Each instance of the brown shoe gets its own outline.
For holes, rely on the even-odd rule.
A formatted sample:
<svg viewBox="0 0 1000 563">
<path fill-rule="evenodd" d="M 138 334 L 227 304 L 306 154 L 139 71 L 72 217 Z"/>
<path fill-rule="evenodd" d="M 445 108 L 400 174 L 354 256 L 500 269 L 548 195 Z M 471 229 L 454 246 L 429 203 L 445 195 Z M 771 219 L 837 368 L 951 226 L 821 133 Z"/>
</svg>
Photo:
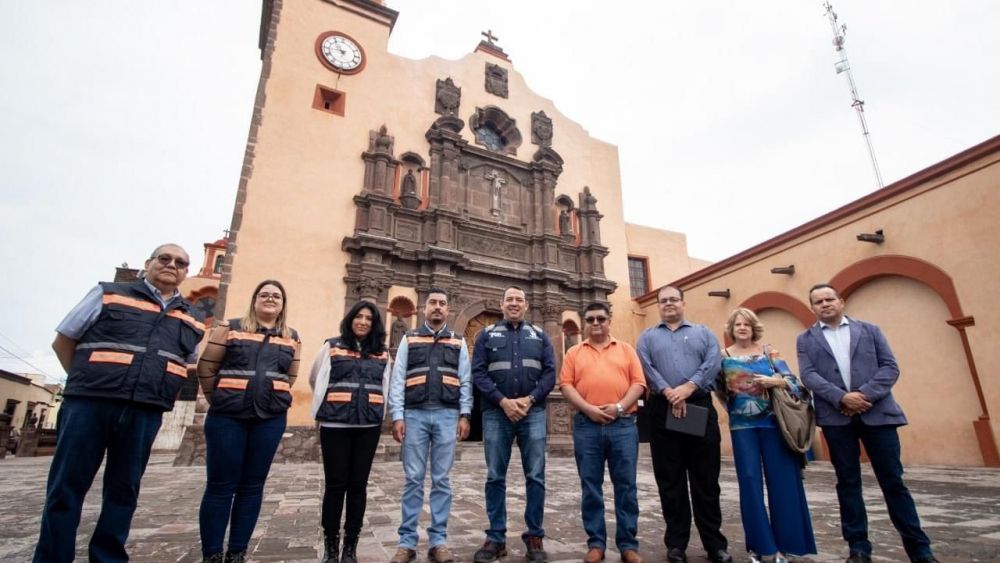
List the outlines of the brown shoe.
<svg viewBox="0 0 1000 563">
<path fill-rule="evenodd" d="M 428 563 L 453 563 L 454 559 L 452 555 L 446 546 L 444 544 L 436 546 L 430 548 L 427 553 Z"/>
<path fill-rule="evenodd" d="M 605 553 L 603 549 L 595 547 L 591 547 L 588 551 L 583 560 L 583 563 L 599 563 L 605 559 Z"/>
<path fill-rule="evenodd" d="M 627 549 L 621 555 L 621 560 L 625 563 L 642 563 L 642 559 L 637 550 Z"/>
<path fill-rule="evenodd" d="M 408 563 L 412 561 L 416 558 L 416 551 L 412 549 L 401 547 L 400 546 L 394 556 L 390 559 L 389 563 Z"/>
</svg>

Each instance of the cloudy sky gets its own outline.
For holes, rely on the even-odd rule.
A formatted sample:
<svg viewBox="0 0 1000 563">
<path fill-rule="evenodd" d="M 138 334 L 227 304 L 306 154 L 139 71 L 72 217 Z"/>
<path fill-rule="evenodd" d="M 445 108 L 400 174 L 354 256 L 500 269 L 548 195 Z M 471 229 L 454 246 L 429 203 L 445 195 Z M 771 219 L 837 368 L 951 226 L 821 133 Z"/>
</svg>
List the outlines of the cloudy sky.
<svg viewBox="0 0 1000 563">
<path fill-rule="evenodd" d="M 63 376 L 49 349 L 54 327 L 95 281 L 110 278 L 122 261 L 137 267 L 156 243 L 173 239 L 199 260 L 203 243 L 219 238 L 229 224 L 260 67 L 257 45 L 260 5 L 252 0 L 161 2 L 130 0 L 0 0 L 0 273 L 0 369 Z M 874 190 L 872 169 L 844 77 L 835 73 L 832 33 L 820 2 L 793 0 L 761 2 L 662 2 L 403 0 L 388 3 L 401 12 L 388 47 L 400 56 L 459 58 L 475 47 L 482 31 L 491 28 L 529 86 L 599 138 L 619 145 L 627 221 L 687 233 L 691 255 L 712 260 L 722 259 Z M 889 184 L 1000 133 L 1000 82 L 995 59 L 1000 50 L 1000 3 L 987 0 L 915 1 L 838 0 L 833 7 L 847 27 L 847 49 L 885 182 Z"/>
</svg>

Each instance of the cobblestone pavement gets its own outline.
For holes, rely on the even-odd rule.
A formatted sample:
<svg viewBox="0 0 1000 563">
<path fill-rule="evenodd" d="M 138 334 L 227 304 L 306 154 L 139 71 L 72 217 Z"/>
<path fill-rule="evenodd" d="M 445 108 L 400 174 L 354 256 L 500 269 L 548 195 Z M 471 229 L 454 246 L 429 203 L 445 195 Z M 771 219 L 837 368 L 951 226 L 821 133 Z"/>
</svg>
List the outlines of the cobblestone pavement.
<svg viewBox="0 0 1000 563">
<path fill-rule="evenodd" d="M 1000 470 L 912 467 L 907 469 L 907 480 L 938 557 L 944 562 L 1000 561 Z M 164 562 L 199 562 L 198 509 L 204 484 L 204 467 L 172 467 L 172 455 L 155 454 L 147 470 L 128 546 L 133 561 Z M 252 561 L 316 562 L 323 551 L 319 519 L 323 483 L 321 465 L 315 464 L 274 465 L 266 490 L 263 509 L 251 545 Z M 0 460 L 0 561 L 29 562 L 37 534 L 49 457 Z M 545 545 L 552 561 L 580 561 L 586 546 L 579 515 L 579 484 L 572 458 L 549 457 L 547 470 L 548 494 L 546 502 Z M 482 540 L 485 522 L 483 487 L 485 472 L 481 448 L 471 443 L 463 446 L 452 474 L 454 501 L 449 527 L 449 544 L 458 561 L 469 561 Z M 369 486 L 369 505 L 359 551 L 361 563 L 386 562 L 396 548 L 403 471 L 399 462 L 376 462 Z M 799 561 L 844 561 L 847 549 L 840 537 L 833 473 L 828 463 L 817 462 L 806 470 L 806 485 L 820 554 Z M 664 527 L 646 445 L 642 445 L 638 483 L 641 513 L 639 523 L 641 551 L 647 561 L 666 561 L 662 538 Z M 899 539 L 890 523 L 872 473 L 865 474 L 872 540 L 876 547 L 875 561 L 906 561 Z M 723 526 L 736 561 L 746 561 L 738 504 L 738 492 L 732 462 L 724 459 L 722 481 Z M 519 538 L 523 525 L 524 485 L 515 451 L 509 487 L 510 562 L 523 562 L 524 548 Z M 95 525 L 101 495 L 99 474 L 85 504 L 78 542 L 80 560 L 86 560 L 86 541 Z M 706 561 L 695 533 L 687 554 L 693 563 Z M 608 482 L 608 534 L 613 538 L 613 506 Z M 426 536 L 422 528 L 417 562 L 426 562 Z M 618 553 L 611 548 L 607 560 L 618 561 Z M 421 525 L 429 518 L 425 509 Z"/>
</svg>

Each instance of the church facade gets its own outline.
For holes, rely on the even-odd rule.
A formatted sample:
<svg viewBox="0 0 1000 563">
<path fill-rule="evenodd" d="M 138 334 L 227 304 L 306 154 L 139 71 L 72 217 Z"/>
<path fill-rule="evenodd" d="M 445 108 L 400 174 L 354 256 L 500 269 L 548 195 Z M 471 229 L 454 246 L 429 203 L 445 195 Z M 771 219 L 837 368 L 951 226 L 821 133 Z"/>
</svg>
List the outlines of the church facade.
<svg viewBox="0 0 1000 563">
<path fill-rule="evenodd" d="M 398 13 L 380 3 L 367 0 L 265 1 L 261 30 L 262 71 L 215 309 L 218 319 L 243 315 L 252 288 L 263 278 L 279 279 L 286 286 L 290 322 L 303 336 L 304 371 L 324 339 L 336 335 L 344 310 L 361 298 L 378 303 L 395 344 L 403 330 L 416 327 L 428 288 L 440 287 L 450 292 L 451 327 L 471 341 L 478 331 L 501 318 L 499 303 L 505 286 L 522 286 L 531 306 L 528 318 L 551 336 L 558 354 L 579 338 L 581 306 L 592 301 L 609 301 L 620 320 L 621 335 L 631 341 L 638 324 L 633 296 L 704 264 L 687 256 L 684 235 L 624 224 L 617 147 L 590 136 L 582 126 L 560 113 L 552 102 L 532 92 L 491 34 L 461 60 L 412 60 L 387 52 L 387 42 Z M 293 389 L 295 400 L 289 424 L 310 425 L 306 376 Z"/>
</svg>

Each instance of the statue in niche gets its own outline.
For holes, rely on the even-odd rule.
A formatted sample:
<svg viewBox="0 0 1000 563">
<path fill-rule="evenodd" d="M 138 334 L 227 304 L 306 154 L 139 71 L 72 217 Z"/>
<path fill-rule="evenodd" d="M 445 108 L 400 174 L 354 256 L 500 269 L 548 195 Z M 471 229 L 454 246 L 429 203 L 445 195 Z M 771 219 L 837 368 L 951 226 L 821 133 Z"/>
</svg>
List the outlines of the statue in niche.
<svg viewBox="0 0 1000 563">
<path fill-rule="evenodd" d="M 501 191 L 506 182 L 498 171 L 494 170 L 491 170 L 490 174 L 484 178 L 491 181 L 491 213 L 495 216 L 499 216 L 501 209 Z"/>
<path fill-rule="evenodd" d="M 567 351 L 578 343 L 578 333 L 565 334 L 565 340 L 566 344 L 565 347 L 565 351 Z"/>
<path fill-rule="evenodd" d="M 421 202 L 418 193 L 416 176 L 411 168 L 403 178 L 400 199 L 401 204 L 407 209 L 417 209 Z"/>
<path fill-rule="evenodd" d="M 393 350 L 398 349 L 399 344 L 409 327 L 405 321 L 397 316 L 391 326 L 390 337 L 390 346 Z"/>
<path fill-rule="evenodd" d="M 566 209 L 561 209 L 559 216 L 559 226 L 560 234 L 565 238 L 572 238 L 573 236 L 570 215 Z"/>
</svg>

